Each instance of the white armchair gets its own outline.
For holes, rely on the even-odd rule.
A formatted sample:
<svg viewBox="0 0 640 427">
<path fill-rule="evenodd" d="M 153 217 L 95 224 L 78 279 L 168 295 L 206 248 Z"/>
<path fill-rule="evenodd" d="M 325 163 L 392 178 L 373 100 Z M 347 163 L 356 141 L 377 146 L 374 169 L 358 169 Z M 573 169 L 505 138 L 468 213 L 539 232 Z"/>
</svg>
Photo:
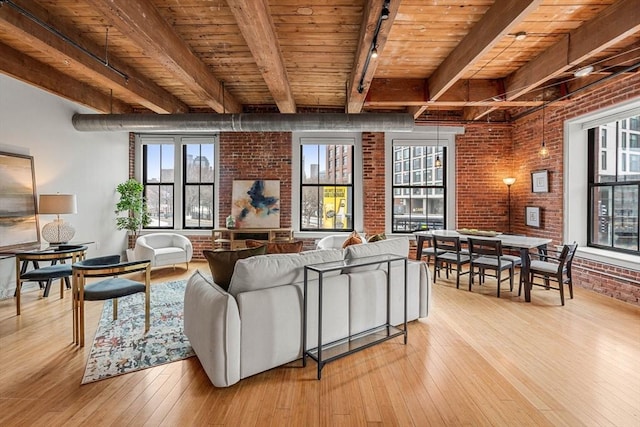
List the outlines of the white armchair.
<svg viewBox="0 0 640 427">
<path fill-rule="evenodd" d="M 152 233 L 138 237 L 135 244 L 134 251 L 134 260 L 151 260 L 151 267 L 169 265 L 174 265 L 178 263 L 185 263 L 188 270 L 190 260 L 192 259 L 193 251 L 193 247 L 191 241 L 186 237 L 182 235 L 173 233 Z"/>
</svg>

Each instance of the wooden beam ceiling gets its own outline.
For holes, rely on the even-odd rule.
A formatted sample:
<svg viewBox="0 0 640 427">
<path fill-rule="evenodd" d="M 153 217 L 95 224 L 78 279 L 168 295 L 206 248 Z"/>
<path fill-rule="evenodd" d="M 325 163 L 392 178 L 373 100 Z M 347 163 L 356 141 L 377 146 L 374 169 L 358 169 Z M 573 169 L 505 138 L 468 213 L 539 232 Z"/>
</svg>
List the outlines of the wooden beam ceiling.
<svg viewBox="0 0 640 427">
<path fill-rule="evenodd" d="M 104 50 L 82 38 L 80 34 L 58 22 L 47 23 L 71 40 L 81 40 L 86 51 L 73 44 L 66 41 L 32 19 L 26 17 L 11 6 L 2 6 L 0 10 L 0 31 L 7 31 L 18 37 L 24 42 L 58 62 L 65 65 L 71 75 L 79 72 L 91 75 L 92 79 L 102 86 L 107 90 L 111 89 L 115 92 L 124 92 L 142 105 L 157 113 L 178 113 L 188 111 L 188 107 L 179 100 L 149 80 L 141 76 L 133 70 L 115 62 L 110 68 L 86 52 L 98 52 Z M 47 12 L 38 8 L 36 4 L 30 4 L 29 13 L 40 22 L 44 22 Z M 68 84 L 72 84 L 69 79 L 64 79 Z M 81 83 L 79 87 L 88 87 Z M 125 76 L 115 70 L 121 71 Z"/>
<path fill-rule="evenodd" d="M 148 0 L 88 0 L 103 16 L 123 34 L 133 41 L 140 47 L 155 61 L 170 70 L 178 80 L 203 99 L 207 105 L 218 112 L 242 113 L 242 105 L 230 94 L 224 89 L 222 84 L 211 72 L 208 66 L 200 60 Z"/>
<path fill-rule="evenodd" d="M 621 40 L 636 32 L 640 29 L 640 6 L 637 0 L 620 0 L 607 8 L 595 18 L 572 31 L 559 42 L 552 46 L 537 57 L 510 75 L 507 79 L 506 89 L 507 99 L 515 99 L 530 91 L 602 51 Z"/>
<path fill-rule="evenodd" d="M 268 5 L 266 1 L 226 0 L 229 6 L 256 62 L 261 74 L 271 93 L 278 108 L 281 113 L 296 113 L 296 105 L 277 37 L 275 31 L 274 25 L 268 10 Z"/>
<path fill-rule="evenodd" d="M 542 0 L 512 0 L 507 2 L 497 1 L 491 7 L 444 61 L 440 65 L 429 79 L 429 92 L 432 100 L 438 100 L 453 85 L 458 81 L 464 73 L 468 70 L 484 55 L 520 23 L 525 17 L 539 6 Z"/>
<path fill-rule="evenodd" d="M 21 53 L 12 48 L 0 43 L 0 70 L 26 83 L 30 84 L 67 99 L 103 113 L 131 113 L 132 109 L 128 104 L 118 101 L 86 84 L 78 81 L 74 78 L 58 71 L 52 67 Z"/>
</svg>

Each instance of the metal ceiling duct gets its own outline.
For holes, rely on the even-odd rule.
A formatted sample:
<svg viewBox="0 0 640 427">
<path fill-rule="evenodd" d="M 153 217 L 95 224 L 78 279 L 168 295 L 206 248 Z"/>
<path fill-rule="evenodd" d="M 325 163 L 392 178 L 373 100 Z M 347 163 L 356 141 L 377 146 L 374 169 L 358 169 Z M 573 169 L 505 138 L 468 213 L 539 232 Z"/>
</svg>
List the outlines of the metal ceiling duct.
<svg viewBox="0 0 640 427">
<path fill-rule="evenodd" d="M 284 132 L 291 131 L 348 132 L 360 131 L 381 132 L 386 131 L 409 132 L 414 129 L 414 120 L 412 114 L 402 113 L 362 113 L 358 114 L 324 113 L 292 114 L 220 114 L 194 113 L 190 114 L 74 114 L 72 121 L 74 128 L 79 131 L 118 131 L 160 133 L 195 133 L 218 132 Z"/>
</svg>

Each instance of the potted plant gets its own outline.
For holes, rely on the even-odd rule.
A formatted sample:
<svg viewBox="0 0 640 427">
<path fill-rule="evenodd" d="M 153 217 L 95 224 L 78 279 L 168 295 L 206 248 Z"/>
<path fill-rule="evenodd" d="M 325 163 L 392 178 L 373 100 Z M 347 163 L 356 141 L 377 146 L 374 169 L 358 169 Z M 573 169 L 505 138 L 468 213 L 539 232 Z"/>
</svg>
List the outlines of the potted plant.
<svg viewBox="0 0 640 427">
<path fill-rule="evenodd" d="M 132 260 L 133 246 L 142 228 L 150 223 L 150 219 L 145 201 L 143 195 L 144 186 L 136 180 L 132 178 L 118 185 L 116 189 L 120 195 L 120 199 L 116 206 L 115 214 L 119 216 L 116 219 L 117 228 L 120 230 L 127 230 L 132 239 L 128 237 L 128 244 L 127 255 L 129 260 Z M 121 216 L 124 212 L 125 216 Z"/>
</svg>

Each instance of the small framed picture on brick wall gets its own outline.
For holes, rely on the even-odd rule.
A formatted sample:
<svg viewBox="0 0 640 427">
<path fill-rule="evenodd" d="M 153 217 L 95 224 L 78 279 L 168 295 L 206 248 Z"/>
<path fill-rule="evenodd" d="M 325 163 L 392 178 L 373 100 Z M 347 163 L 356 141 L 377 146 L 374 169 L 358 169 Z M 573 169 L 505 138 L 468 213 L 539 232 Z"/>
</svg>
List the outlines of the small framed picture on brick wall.
<svg viewBox="0 0 640 427">
<path fill-rule="evenodd" d="M 525 209 L 525 223 L 527 226 L 539 228 L 541 226 L 540 207 L 527 206 Z"/>
<path fill-rule="evenodd" d="M 531 173 L 532 179 L 532 193 L 541 193 L 548 192 L 548 170 L 541 170 L 539 171 L 535 171 Z"/>
</svg>

